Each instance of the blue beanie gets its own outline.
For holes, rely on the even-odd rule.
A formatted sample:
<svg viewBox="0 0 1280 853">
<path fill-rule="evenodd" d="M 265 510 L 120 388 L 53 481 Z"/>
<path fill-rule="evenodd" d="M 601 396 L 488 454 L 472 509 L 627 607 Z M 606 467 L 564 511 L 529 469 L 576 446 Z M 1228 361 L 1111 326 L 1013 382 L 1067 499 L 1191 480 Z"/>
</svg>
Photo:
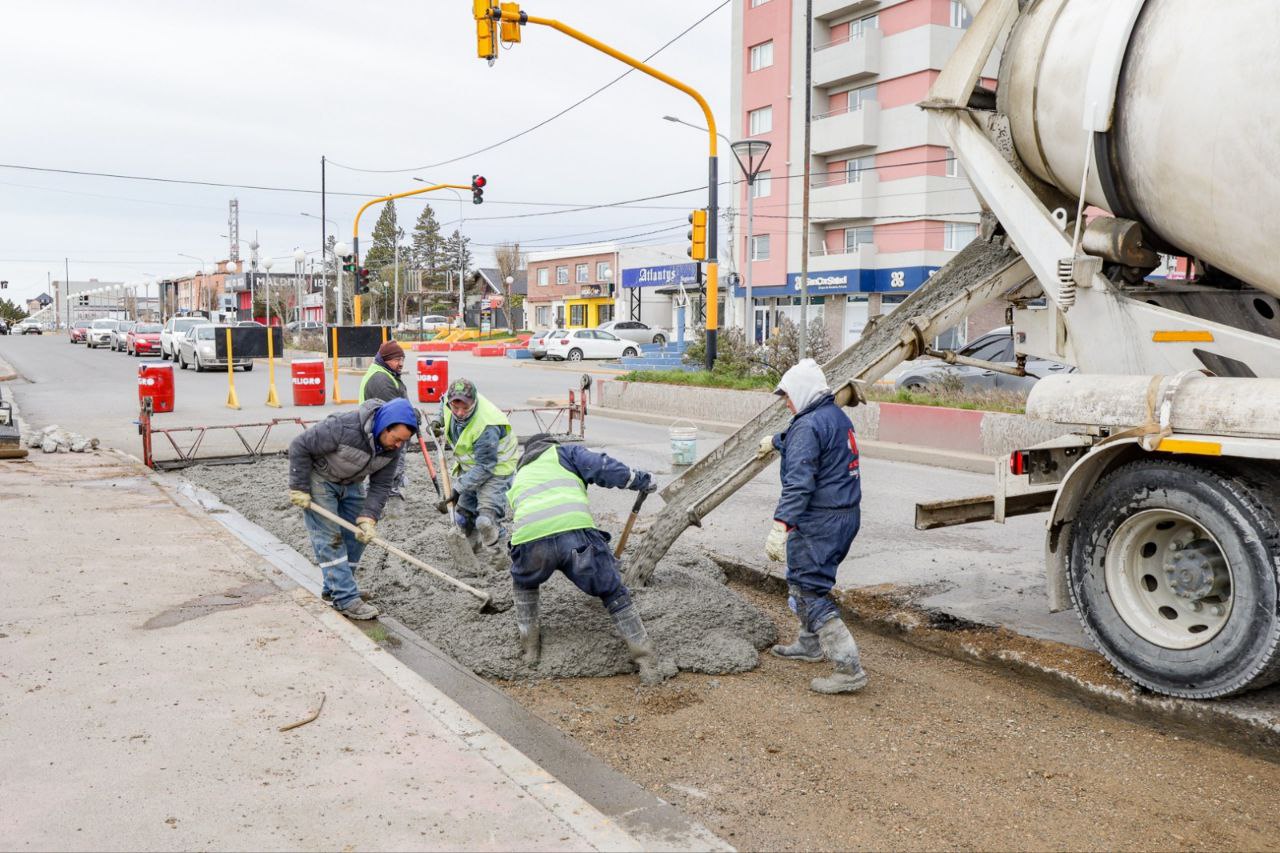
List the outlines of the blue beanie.
<svg viewBox="0 0 1280 853">
<path fill-rule="evenodd" d="M 407 399 L 398 397 L 385 403 L 375 411 L 373 422 L 373 433 L 375 438 L 380 436 L 386 430 L 398 424 L 406 425 L 415 435 L 418 431 L 418 416 L 416 411 Z"/>
</svg>

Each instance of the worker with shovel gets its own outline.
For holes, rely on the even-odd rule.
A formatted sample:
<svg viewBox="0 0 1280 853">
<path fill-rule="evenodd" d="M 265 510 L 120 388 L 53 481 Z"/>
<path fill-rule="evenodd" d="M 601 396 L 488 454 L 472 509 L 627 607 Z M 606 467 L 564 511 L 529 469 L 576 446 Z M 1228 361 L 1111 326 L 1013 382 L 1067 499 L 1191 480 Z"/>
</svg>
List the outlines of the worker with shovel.
<svg viewBox="0 0 1280 853">
<path fill-rule="evenodd" d="M 442 512 L 448 512 L 450 503 L 455 505 L 459 523 L 475 551 L 479 546 L 492 547 L 498 543 L 502 534 L 500 526 L 506 514 L 506 491 L 510 487 L 519 451 L 518 440 L 505 413 L 478 392 L 474 383 L 466 379 L 458 379 L 451 383 L 445 397 L 442 419 L 432 423 L 432 430 L 452 448 L 456 470 L 452 482 L 453 494 L 445 494 L 436 507 Z"/>
<path fill-rule="evenodd" d="M 597 529 L 588 505 L 587 484 L 649 493 L 657 489 L 653 476 L 647 472 L 631 469 L 606 455 L 589 451 L 578 445 L 559 445 L 551 435 L 539 434 L 529 438 L 507 495 L 513 508 L 511 549 L 514 602 L 524 661 L 534 667 L 540 659 L 541 643 L 538 608 L 540 586 L 559 570 L 582 591 L 601 600 L 626 643 L 645 685 L 662 681 L 651 642 L 608 545 L 609 535 Z"/>
<path fill-rule="evenodd" d="M 819 693 L 853 693 L 868 683 L 856 644 L 830 594 L 838 569 L 859 529 L 861 490 L 858 452 L 852 422 L 838 405 L 822 371 L 813 359 L 803 359 L 784 374 L 774 393 L 783 396 L 794 416 L 786 430 L 763 440 L 757 455 L 763 459 L 776 450 L 781 452 L 782 493 L 774 513 L 774 523 L 765 545 L 769 560 L 786 562 L 790 606 L 800 619 L 799 637 L 792 645 L 775 645 L 771 651 L 779 657 L 810 662 L 831 661 L 836 669 L 831 676 L 812 679 L 810 688 Z"/>
<path fill-rule="evenodd" d="M 403 452 L 403 444 L 418 432 L 418 415 L 408 400 L 398 398 L 388 402 L 370 399 L 354 410 L 331 415 L 294 439 L 289 446 L 289 496 L 291 503 L 307 511 L 313 503 L 355 525 L 360 532 L 354 534 L 310 511 L 303 515 L 323 578 L 322 596 L 349 618 L 361 620 L 374 619 L 380 611 L 360 597 L 354 572 L 366 545 L 374 538 L 375 527 L 390 493 L 397 459 Z"/>
<path fill-rule="evenodd" d="M 401 376 L 405 358 L 405 352 L 398 342 L 391 339 L 380 346 L 374 359 L 363 377 L 359 387 L 358 402 L 363 403 L 368 399 L 377 399 L 387 402 L 397 398 L 408 399 L 407 387 Z M 401 454 L 396 463 L 391 495 L 404 500 L 403 489 L 405 482 L 405 454 Z"/>
</svg>

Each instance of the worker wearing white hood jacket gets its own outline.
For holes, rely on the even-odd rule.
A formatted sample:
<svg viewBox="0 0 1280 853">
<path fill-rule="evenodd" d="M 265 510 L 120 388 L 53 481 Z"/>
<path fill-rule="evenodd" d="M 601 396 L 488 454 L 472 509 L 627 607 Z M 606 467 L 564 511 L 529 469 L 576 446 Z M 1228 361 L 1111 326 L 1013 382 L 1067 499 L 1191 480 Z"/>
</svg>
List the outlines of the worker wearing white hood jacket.
<svg viewBox="0 0 1280 853">
<path fill-rule="evenodd" d="M 831 676 L 812 679 L 810 688 L 819 693 L 851 693 L 862 689 L 867 682 L 856 644 L 830 594 L 838 567 L 847 554 L 860 526 L 861 485 L 857 445 L 852 421 L 836 403 L 822 370 L 813 359 L 804 359 L 785 373 L 774 393 L 785 396 L 794 417 L 785 431 L 762 440 L 759 454 L 762 458 L 777 449 L 781 454 L 782 493 L 774 513 L 774 524 L 765 547 L 770 560 L 786 562 L 790 605 L 799 618 L 800 632 L 795 644 L 774 646 L 772 652 L 779 657 L 812 662 L 830 660 L 836 669 Z"/>
</svg>

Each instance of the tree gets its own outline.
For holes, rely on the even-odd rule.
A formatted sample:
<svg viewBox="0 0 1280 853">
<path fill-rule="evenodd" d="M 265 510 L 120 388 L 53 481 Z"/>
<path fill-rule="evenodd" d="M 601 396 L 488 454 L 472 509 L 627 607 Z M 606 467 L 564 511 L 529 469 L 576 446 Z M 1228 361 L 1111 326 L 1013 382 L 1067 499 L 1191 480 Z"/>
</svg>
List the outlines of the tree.
<svg viewBox="0 0 1280 853">
<path fill-rule="evenodd" d="M 19 321 L 27 316 L 27 312 L 16 303 L 6 298 L 0 298 L 0 318 L 10 322 L 11 323 Z"/>
<path fill-rule="evenodd" d="M 374 228 L 372 236 L 372 245 L 364 257 L 363 265 L 374 271 L 393 266 L 397 246 L 404 239 L 404 231 L 398 227 L 397 215 L 393 199 L 385 204 Z"/>
<path fill-rule="evenodd" d="M 444 289 L 444 277 L 440 274 L 447 266 L 443 257 L 445 241 L 440 232 L 439 223 L 430 205 L 425 205 L 414 226 L 411 237 L 410 255 L 412 267 L 424 273 L 423 289 Z"/>
<path fill-rule="evenodd" d="M 503 306 L 508 322 L 508 330 L 514 332 L 513 311 L 518 307 L 513 300 L 512 285 L 508 283 L 508 279 L 517 279 L 525 266 L 525 259 L 518 242 L 500 243 L 495 249 L 495 260 L 498 270 L 499 282 L 503 295 Z"/>
<path fill-rule="evenodd" d="M 462 270 L 464 284 L 472 268 L 473 259 L 469 247 L 470 239 L 461 234 L 456 228 L 444 243 L 444 267 L 452 273 Z"/>
</svg>

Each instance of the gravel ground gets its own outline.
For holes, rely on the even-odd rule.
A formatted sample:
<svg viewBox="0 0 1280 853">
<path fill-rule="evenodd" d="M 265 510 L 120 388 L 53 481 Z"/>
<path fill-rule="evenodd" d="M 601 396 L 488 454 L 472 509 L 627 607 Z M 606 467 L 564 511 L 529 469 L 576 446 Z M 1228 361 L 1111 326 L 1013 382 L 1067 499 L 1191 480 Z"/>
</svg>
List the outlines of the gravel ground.
<svg viewBox="0 0 1280 853">
<path fill-rule="evenodd" d="M 857 696 L 823 697 L 807 691 L 807 681 L 826 666 L 789 663 L 765 655 L 758 670 L 732 677 L 682 676 L 658 688 L 639 688 L 628 679 L 560 680 L 506 685 L 507 692 L 528 708 L 585 744 L 593 753 L 744 850 L 1280 850 L 1280 765 L 1107 716 L 990 670 L 940 657 L 855 628 L 872 683 Z M 794 635 L 790 615 L 781 599 L 734 584 L 738 591 L 769 612 L 785 637 Z"/>
</svg>

